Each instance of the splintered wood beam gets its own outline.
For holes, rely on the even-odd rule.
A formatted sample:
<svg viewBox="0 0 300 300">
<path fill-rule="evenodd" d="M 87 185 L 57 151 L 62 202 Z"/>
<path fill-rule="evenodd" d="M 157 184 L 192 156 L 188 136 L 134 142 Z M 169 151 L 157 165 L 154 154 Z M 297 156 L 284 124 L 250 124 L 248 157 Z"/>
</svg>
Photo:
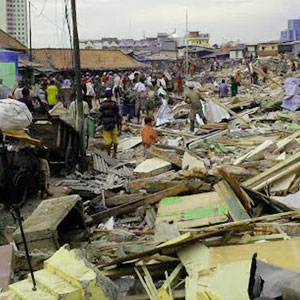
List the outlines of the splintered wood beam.
<svg viewBox="0 0 300 300">
<path fill-rule="evenodd" d="M 175 196 L 185 192 L 195 191 L 201 186 L 201 182 L 194 181 L 196 182 L 186 182 L 179 184 L 164 191 L 159 192 L 145 197 L 145 198 L 134 201 L 120 205 L 116 207 L 109 209 L 91 216 L 94 222 L 97 223 L 101 222 L 103 220 L 112 216 L 116 217 L 117 216 L 131 212 L 137 209 L 138 207 L 143 206 L 152 205 L 157 203 L 163 199 L 163 198 Z"/>
<path fill-rule="evenodd" d="M 248 211 L 250 210 L 252 205 L 254 205 L 254 203 L 252 199 L 250 197 L 241 187 L 237 180 L 229 173 L 223 168 L 219 168 L 221 169 L 218 169 L 218 172 L 231 187 L 232 188 L 234 192 L 241 201 L 245 209 Z"/>
<path fill-rule="evenodd" d="M 181 168 L 182 168 L 182 160 L 177 154 L 171 153 L 165 150 L 160 149 L 156 147 L 152 146 L 147 151 L 151 154 L 159 158 L 169 162 Z"/>
<path fill-rule="evenodd" d="M 256 176 L 255 176 L 244 182 L 243 181 L 243 185 L 253 188 L 263 181 L 277 173 L 283 169 L 294 163 L 298 162 L 300 158 L 300 151 L 298 152 L 287 159 L 281 162 L 261 173 Z"/>
<path fill-rule="evenodd" d="M 227 232 L 233 230 L 241 230 L 241 229 L 256 223 L 263 222 L 269 222 L 284 219 L 300 219 L 300 210 L 288 212 L 255 218 L 254 218 L 235 222 L 217 225 L 199 229 L 197 234 L 193 234 L 190 232 L 166 243 L 164 243 L 156 247 L 139 253 L 133 254 L 126 256 L 117 258 L 111 262 L 100 265 L 98 268 L 103 269 L 103 268 L 131 261 L 145 257 L 149 257 L 164 250 L 169 249 L 177 249 L 183 246 L 215 236 L 223 235 Z"/>
<path fill-rule="evenodd" d="M 245 220 L 250 218 L 250 217 L 238 198 L 231 188 L 229 184 L 225 181 L 222 181 L 217 184 L 214 187 L 218 194 L 221 200 L 226 206 L 230 214 L 234 221 L 240 221 Z"/>
</svg>

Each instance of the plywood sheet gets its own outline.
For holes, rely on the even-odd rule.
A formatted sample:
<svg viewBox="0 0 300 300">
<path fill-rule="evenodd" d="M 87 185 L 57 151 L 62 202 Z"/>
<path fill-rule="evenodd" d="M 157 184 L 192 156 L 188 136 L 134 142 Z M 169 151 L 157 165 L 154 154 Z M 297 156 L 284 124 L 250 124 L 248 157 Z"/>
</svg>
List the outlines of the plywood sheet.
<svg viewBox="0 0 300 300">
<path fill-rule="evenodd" d="M 299 262 L 300 252 L 300 239 L 292 239 L 294 240 L 282 241 L 275 241 L 262 243 L 241 245 L 236 246 L 214 247 L 209 248 L 211 252 L 210 263 L 211 266 L 246 260 L 251 260 L 253 254 L 258 253 L 258 260 L 266 260 L 267 262 L 292 271 L 300 272 L 300 266 Z"/>
<path fill-rule="evenodd" d="M 170 222 L 172 221 L 178 223 L 179 228 L 190 228 L 204 226 L 217 223 L 226 222 L 227 220 L 225 205 L 221 203 L 218 195 L 215 191 L 210 193 L 206 193 L 193 195 L 190 196 L 165 198 L 160 202 L 157 215 L 156 223 L 165 222 Z"/>
</svg>

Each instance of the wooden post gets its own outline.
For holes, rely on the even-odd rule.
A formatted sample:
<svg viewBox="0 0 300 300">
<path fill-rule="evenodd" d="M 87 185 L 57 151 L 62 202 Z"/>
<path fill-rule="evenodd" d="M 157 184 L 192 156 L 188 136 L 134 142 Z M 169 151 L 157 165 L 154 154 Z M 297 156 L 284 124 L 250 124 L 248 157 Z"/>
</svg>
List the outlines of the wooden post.
<svg viewBox="0 0 300 300">
<path fill-rule="evenodd" d="M 85 155 L 86 151 L 85 150 L 83 130 L 84 121 L 83 106 L 82 96 L 81 81 L 81 72 L 80 55 L 79 44 L 77 24 L 76 5 L 76 0 L 71 0 L 72 17 L 73 29 L 73 56 L 75 75 L 75 87 L 77 103 L 77 128 L 79 132 L 80 138 L 80 155 L 82 159 Z"/>
</svg>

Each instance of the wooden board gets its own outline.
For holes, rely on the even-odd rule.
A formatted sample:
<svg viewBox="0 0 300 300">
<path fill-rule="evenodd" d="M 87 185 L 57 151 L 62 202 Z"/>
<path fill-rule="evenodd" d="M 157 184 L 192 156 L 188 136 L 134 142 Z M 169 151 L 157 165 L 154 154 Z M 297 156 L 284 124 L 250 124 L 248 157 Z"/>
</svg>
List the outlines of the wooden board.
<svg viewBox="0 0 300 300">
<path fill-rule="evenodd" d="M 272 185 L 271 190 L 271 192 L 277 192 L 284 191 L 288 191 L 292 183 L 295 179 L 296 178 L 296 174 L 291 174 L 287 176 L 282 178 Z"/>
<path fill-rule="evenodd" d="M 159 158 L 152 158 L 144 161 L 135 168 L 133 172 L 140 178 L 145 178 L 150 177 L 161 174 L 165 172 L 166 172 L 172 168 L 172 166 L 170 162 L 163 160 Z"/>
<path fill-rule="evenodd" d="M 170 150 L 164 150 L 153 146 L 148 149 L 148 151 L 149 153 L 161 159 L 169 162 L 181 168 L 182 168 L 182 159 L 176 154 L 178 153 L 173 153 L 176 151 L 170 152 Z"/>
<path fill-rule="evenodd" d="M 235 165 L 239 165 L 242 161 L 247 160 L 259 160 L 263 158 L 265 151 L 272 151 L 276 149 L 276 143 L 271 140 L 266 140 L 260 145 L 254 149 L 243 156 L 237 159 L 233 164 Z"/>
<path fill-rule="evenodd" d="M 210 193 L 206 193 L 193 195 L 189 196 L 166 198 L 161 201 L 159 205 L 156 221 L 157 224 L 161 222 L 171 222 L 178 223 L 179 228 L 189 228 L 205 226 L 212 224 L 221 223 L 227 221 L 226 210 L 225 206 L 221 203 L 218 195 L 215 191 Z"/>
<path fill-rule="evenodd" d="M 259 184 L 259 183 L 272 176 L 277 172 L 285 168 L 290 165 L 299 161 L 300 157 L 300 151 L 298 151 L 298 152 L 287 159 L 275 165 L 274 167 L 270 168 L 263 172 L 252 178 L 251 178 L 243 183 L 246 186 L 252 187 L 252 188 Z"/>
<path fill-rule="evenodd" d="M 217 184 L 214 187 L 218 194 L 220 198 L 224 203 L 226 205 L 229 212 L 234 221 L 239 221 L 243 220 L 250 219 L 250 217 L 247 212 L 244 208 L 240 201 L 235 194 L 228 183 L 224 181 L 222 181 Z"/>
<path fill-rule="evenodd" d="M 294 240 L 282 241 L 275 241 L 263 243 L 253 244 L 240 245 L 236 246 L 214 247 L 209 248 L 211 252 L 210 265 L 212 266 L 251 259 L 254 253 L 258 253 L 258 260 L 266 260 L 267 262 L 292 271 L 300 272 L 299 256 L 300 252 L 300 239 L 292 239 Z"/>
</svg>

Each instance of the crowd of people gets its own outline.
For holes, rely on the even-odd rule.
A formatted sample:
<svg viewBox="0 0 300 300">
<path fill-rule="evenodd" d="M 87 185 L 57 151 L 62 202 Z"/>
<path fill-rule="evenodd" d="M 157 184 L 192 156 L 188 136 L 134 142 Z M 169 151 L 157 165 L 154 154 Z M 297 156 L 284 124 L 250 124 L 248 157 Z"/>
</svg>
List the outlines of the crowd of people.
<svg viewBox="0 0 300 300">
<path fill-rule="evenodd" d="M 171 122 L 172 118 L 171 110 L 169 106 L 170 95 L 184 99 L 190 106 L 190 132 L 194 132 L 196 118 L 199 117 L 204 124 L 206 120 L 203 105 L 204 99 L 198 89 L 192 84 L 185 80 L 183 75 L 179 70 L 175 71 L 170 67 L 167 71 L 155 71 L 148 69 L 144 71 L 122 72 L 105 72 L 101 74 L 86 73 L 81 76 L 81 88 L 83 103 L 83 109 L 85 121 L 90 114 L 94 113 L 99 124 L 99 128 L 103 130 L 103 141 L 108 153 L 116 155 L 117 149 L 116 139 L 122 132 L 122 127 L 126 127 L 126 123 L 134 121 L 139 124 L 144 123 L 147 127 L 142 131 L 145 145 L 156 140 L 157 137 L 152 126 L 153 121 L 157 127 Z M 78 113 L 73 76 L 58 74 L 47 78 L 43 78 L 31 87 L 22 81 L 19 82 L 17 87 L 11 91 L 2 89 L 0 80 L 0 98 L 12 98 L 24 103 L 33 114 L 52 110 L 58 103 L 62 103 L 75 121 Z M 234 97 L 238 94 L 242 84 L 242 75 L 239 70 L 234 76 L 218 80 L 214 79 L 214 85 L 220 98 Z M 224 64 L 216 60 L 207 66 L 216 74 L 223 69 Z M 247 63 L 252 84 L 258 84 L 258 76 L 251 63 Z M 283 59 L 279 65 L 281 74 L 287 72 L 288 65 Z M 297 66 L 293 62 L 291 68 L 296 70 Z M 86 122 L 84 122 L 84 131 L 87 131 Z M 263 68 L 263 72 L 268 73 L 267 68 Z M 151 132 L 151 137 L 144 136 Z"/>
<path fill-rule="evenodd" d="M 142 117 L 148 117 L 148 124 L 154 122 L 154 110 L 158 108 L 157 124 L 161 125 L 168 122 L 167 114 L 171 111 L 168 106 L 169 93 L 173 92 L 180 96 L 183 92 L 184 86 L 183 76 L 179 73 L 175 74 L 167 72 L 162 72 L 137 71 L 133 72 L 123 72 L 117 73 L 109 72 L 98 75 L 87 73 L 83 74 L 81 80 L 81 87 L 83 103 L 84 119 L 84 132 L 87 133 L 86 126 L 86 120 L 89 115 L 93 113 L 103 133 L 104 146 L 109 154 L 113 151 L 115 157 L 117 150 L 117 137 L 121 134 L 123 125 L 134 120 L 139 124 L 143 121 Z M 32 86 L 20 81 L 16 87 L 11 91 L 0 97 L 3 98 L 12 98 L 25 104 L 29 110 L 34 114 L 50 112 L 58 103 L 62 103 L 64 107 L 68 110 L 75 124 L 78 112 L 75 91 L 74 82 L 71 76 L 58 74 L 49 78 L 43 78 L 38 82 Z"/>
</svg>

